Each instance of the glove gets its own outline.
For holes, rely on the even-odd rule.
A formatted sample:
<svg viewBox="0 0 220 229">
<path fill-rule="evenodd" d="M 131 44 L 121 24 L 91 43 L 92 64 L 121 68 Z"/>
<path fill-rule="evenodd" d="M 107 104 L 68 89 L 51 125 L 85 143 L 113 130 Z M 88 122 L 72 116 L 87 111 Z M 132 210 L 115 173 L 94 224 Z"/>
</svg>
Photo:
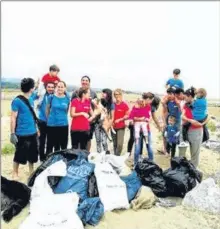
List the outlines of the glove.
<svg viewBox="0 0 220 229">
<path fill-rule="evenodd" d="M 178 132 L 173 136 L 178 137 L 180 134 L 180 132 Z"/>
<path fill-rule="evenodd" d="M 10 142 L 15 145 L 18 143 L 18 139 L 15 133 L 12 133 L 10 137 Z"/>
</svg>

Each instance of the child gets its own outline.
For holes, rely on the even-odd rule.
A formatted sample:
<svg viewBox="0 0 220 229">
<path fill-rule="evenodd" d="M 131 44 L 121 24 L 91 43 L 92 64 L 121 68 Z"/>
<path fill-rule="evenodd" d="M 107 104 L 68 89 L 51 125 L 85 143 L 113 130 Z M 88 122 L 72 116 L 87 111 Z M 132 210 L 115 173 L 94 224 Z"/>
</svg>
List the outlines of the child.
<svg viewBox="0 0 220 229">
<path fill-rule="evenodd" d="M 143 135 L 145 138 L 147 144 L 148 135 L 147 122 L 149 122 L 150 114 L 150 109 L 147 108 L 149 107 L 144 106 L 144 101 L 139 99 L 138 100 L 132 110 L 130 114 L 130 119 L 132 119 L 134 123 L 135 139 L 135 140 L 137 144 L 140 137 L 140 132 L 142 129 Z"/>
<path fill-rule="evenodd" d="M 196 93 L 197 95 L 197 97 L 193 104 L 193 117 L 196 121 L 203 122 L 207 117 L 207 98 L 206 100 L 207 93 L 205 89 L 203 88 L 199 88 Z"/>
<path fill-rule="evenodd" d="M 49 83 L 50 82 L 54 83 L 55 85 L 56 87 L 56 85 L 60 80 L 61 79 L 57 76 L 60 70 L 56 65 L 51 65 L 49 69 L 49 73 L 48 73 L 42 77 L 42 78 L 39 84 L 38 89 L 38 94 L 39 100 L 38 98 L 38 103 L 37 107 L 41 107 L 40 106 L 43 100 L 44 96 L 46 92 L 45 85 Z"/>
<path fill-rule="evenodd" d="M 171 151 L 171 157 L 174 157 L 175 155 L 176 149 L 176 145 L 177 145 L 179 140 L 178 138 L 180 133 L 178 128 L 176 124 L 176 118 L 173 116 L 169 116 L 168 119 L 168 124 L 166 128 L 165 129 L 164 136 L 166 139 L 166 150 L 167 154 L 170 154 L 170 149 Z"/>
<path fill-rule="evenodd" d="M 192 110 L 193 115 L 193 119 L 201 123 L 202 123 L 206 120 L 208 116 L 207 111 L 207 98 L 206 100 L 207 93 L 205 89 L 203 88 L 199 88 L 196 92 L 196 89 L 192 87 L 190 89 L 193 93 L 197 95 L 196 98 L 192 106 L 191 104 L 190 107 Z M 183 128 L 182 133 L 183 131 L 183 137 L 186 142 L 187 140 L 187 133 L 191 125 L 188 121 L 187 123 L 183 124 Z M 204 131 L 206 131 L 207 136 L 208 134 L 207 128 L 205 125 L 204 127 Z"/>
</svg>

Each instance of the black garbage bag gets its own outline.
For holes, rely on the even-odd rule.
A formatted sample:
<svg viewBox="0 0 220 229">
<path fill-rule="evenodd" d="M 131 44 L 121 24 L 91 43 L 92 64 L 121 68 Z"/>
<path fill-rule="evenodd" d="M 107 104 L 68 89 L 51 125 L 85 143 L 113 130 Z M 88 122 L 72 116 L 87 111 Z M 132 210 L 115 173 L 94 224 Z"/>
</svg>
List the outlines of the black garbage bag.
<svg viewBox="0 0 220 229">
<path fill-rule="evenodd" d="M 2 216 L 4 221 L 8 222 L 15 216 L 19 214 L 22 210 L 24 208 L 28 205 L 30 199 L 30 195 L 31 191 L 25 184 L 15 181 L 6 179 L 5 177 L 1 176 L 1 211 L 3 211 Z"/>
<path fill-rule="evenodd" d="M 197 181 L 201 183 L 202 177 L 202 173 L 197 170 L 196 169 L 193 164 L 184 157 L 175 157 L 171 159 L 171 166 L 168 170 L 164 171 L 163 175 L 166 182 L 168 192 L 169 196 L 182 197 L 184 197 L 186 193 L 193 189 L 196 185 Z"/>
<path fill-rule="evenodd" d="M 163 173 L 163 172 L 161 168 L 153 162 L 145 158 L 142 161 L 138 162 L 135 168 L 136 171 L 141 180 L 142 185 L 150 187 L 156 196 L 161 197 L 166 197 L 168 193 L 167 194 L 166 181 L 164 180 Z"/>
<path fill-rule="evenodd" d="M 89 178 L 88 189 L 88 197 L 98 197 L 99 195 L 97 184 L 97 181 L 94 173 L 93 172 Z"/>
<path fill-rule="evenodd" d="M 94 226 L 98 224 L 104 214 L 104 207 L 99 197 L 94 197 L 96 198 L 88 198 L 83 201 L 78 207 L 77 212 L 78 215 L 82 221 L 84 225 L 87 224 L 93 225 Z"/>
<path fill-rule="evenodd" d="M 68 149 L 64 150 L 58 151 L 52 153 L 48 155 L 46 159 L 31 175 L 28 180 L 28 186 L 31 187 L 34 185 L 34 182 L 37 176 L 42 172 L 48 167 L 58 161 L 62 160 L 66 163 L 69 161 L 77 158 L 79 154 L 88 159 L 88 152 L 84 150 L 79 150 Z M 48 178 L 48 182 L 52 189 L 56 187 L 59 182 L 61 178 L 62 177 L 49 176 Z"/>
</svg>

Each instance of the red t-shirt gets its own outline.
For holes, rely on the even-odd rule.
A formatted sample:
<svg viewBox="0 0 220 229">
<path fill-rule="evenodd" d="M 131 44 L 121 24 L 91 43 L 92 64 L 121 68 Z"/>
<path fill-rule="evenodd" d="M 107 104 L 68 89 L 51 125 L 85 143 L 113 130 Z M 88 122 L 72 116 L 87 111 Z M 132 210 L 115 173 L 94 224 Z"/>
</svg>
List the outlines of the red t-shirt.
<svg viewBox="0 0 220 229">
<path fill-rule="evenodd" d="M 72 119 L 71 130 L 74 131 L 89 131 L 90 127 L 90 124 L 88 119 L 82 115 L 81 116 L 73 117 Z M 91 108 L 91 104 L 90 100 L 85 100 L 83 103 L 80 99 L 76 98 L 74 99 L 73 99 L 71 103 L 71 107 L 75 107 L 75 111 L 76 113 L 83 112 L 88 113 L 88 115 Z"/>
<path fill-rule="evenodd" d="M 45 83 L 51 82 L 60 81 L 60 78 L 57 76 L 52 76 L 48 73 L 42 77 L 41 81 L 44 83 Z"/>
<path fill-rule="evenodd" d="M 117 103 L 113 104 L 115 105 L 114 116 L 114 120 L 120 119 L 124 117 L 128 111 L 129 109 L 128 105 L 124 102 L 123 101 L 119 104 L 115 104 Z M 118 129 L 125 128 L 125 122 L 124 120 L 122 121 L 118 122 L 120 123 L 115 123 L 114 125 L 114 129 Z"/>
<path fill-rule="evenodd" d="M 186 117 L 190 119 L 193 119 L 193 114 L 191 109 L 186 105 L 184 105 L 183 109 Z M 190 127 L 190 129 L 197 129 L 202 127 L 196 126 L 195 126 L 191 124 Z"/>
</svg>

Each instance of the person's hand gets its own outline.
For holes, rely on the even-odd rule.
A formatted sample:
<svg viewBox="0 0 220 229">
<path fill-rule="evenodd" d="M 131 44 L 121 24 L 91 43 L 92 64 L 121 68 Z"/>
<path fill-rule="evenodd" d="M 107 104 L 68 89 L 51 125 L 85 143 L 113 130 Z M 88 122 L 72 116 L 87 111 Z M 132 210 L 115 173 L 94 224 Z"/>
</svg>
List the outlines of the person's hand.
<svg viewBox="0 0 220 229">
<path fill-rule="evenodd" d="M 116 124 L 122 121 L 121 119 L 117 119 L 113 122 Z"/>
<path fill-rule="evenodd" d="M 54 85 L 57 85 L 59 81 L 57 80 L 53 82 L 56 84 Z"/>
<path fill-rule="evenodd" d="M 10 137 L 10 142 L 15 145 L 18 143 L 18 139 L 15 133 L 12 133 Z"/>
<path fill-rule="evenodd" d="M 168 97 L 166 96 L 164 96 L 161 100 L 162 105 L 165 105 L 168 101 Z"/>
<path fill-rule="evenodd" d="M 190 123 L 195 126 L 200 127 L 204 126 L 202 125 L 204 124 L 197 122 L 199 121 L 193 120 L 191 120 Z"/>
<path fill-rule="evenodd" d="M 82 115 L 86 118 L 88 119 L 89 118 L 89 114 L 85 112 L 82 112 Z"/>
</svg>

